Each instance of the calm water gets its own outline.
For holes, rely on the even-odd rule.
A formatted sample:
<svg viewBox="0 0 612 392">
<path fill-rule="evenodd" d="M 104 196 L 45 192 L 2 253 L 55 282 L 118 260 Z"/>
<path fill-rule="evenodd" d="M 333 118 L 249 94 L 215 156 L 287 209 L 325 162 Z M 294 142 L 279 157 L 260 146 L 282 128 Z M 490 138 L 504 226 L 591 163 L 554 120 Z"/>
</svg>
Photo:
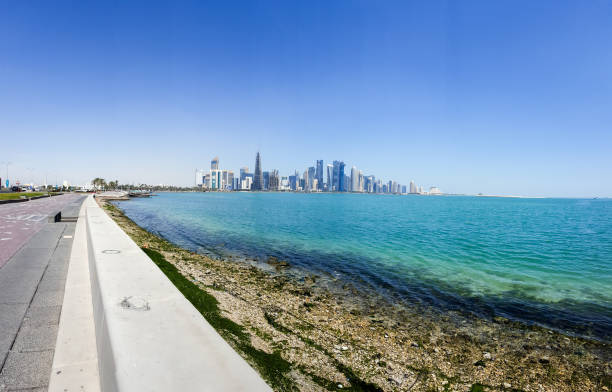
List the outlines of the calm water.
<svg viewBox="0 0 612 392">
<path fill-rule="evenodd" d="M 345 194 L 241 193 L 163 193 L 156 197 L 117 203 L 131 219 L 143 227 L 181 246 L 204 253 L 241 255 L 263 259 L 273 256 L 289 260 L 291 264 L 314 273 L 327 274 L 352 282 L 358 287 L 373 289 L 395 300 L 433 305 L 442 309 L 460 309 L 486 316 L 499 315 L 607 340 L 612 337 L 612 200 L 397 196 Z"/>
</svg>

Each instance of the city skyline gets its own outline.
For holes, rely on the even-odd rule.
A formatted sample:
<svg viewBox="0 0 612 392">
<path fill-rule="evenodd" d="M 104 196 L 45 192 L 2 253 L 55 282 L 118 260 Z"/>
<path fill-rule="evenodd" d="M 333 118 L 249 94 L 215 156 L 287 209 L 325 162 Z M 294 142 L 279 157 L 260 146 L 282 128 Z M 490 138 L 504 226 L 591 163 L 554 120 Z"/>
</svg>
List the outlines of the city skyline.
<svg viewBox="0 0 612 392">
<path fill-rule="evenodd" d="M 326 157 L 326 164 L 339 158 L 367 173 L 381 173 L 403 184 L 435 182 L 448 193 L 573 197 L 612 197 L 612 182 L 606 180 L 612 170 L 612 110 L 612 46 L 611 4 L 607 2 L 352 2 L 304 4 L 259 2 L 225 3 L 121 3 L 93 2 L 83 5 L 34 1 L 0 5 L 0 44 L 3 50 L 0 77 L 0 162 L 13 162 L 8 168 L 11 181 L 83 184 L 98 176 L 130 183 L 191 185 L 194 167 L 202 165 L 203 159 L 217 153 L 228 167 L 239 168 L 256 150 L 266 151 L 264 165 L 288 173 L 304 164 L 317 167 L 311 158 Z M 6 166 L 0 163 L 0 178 L 6 179 Z"/>
<path fill-rule="evenodd" d="M 261 155 L 258 150 L 255 157 L 255 170 L 251 173 L 248 166 L 241 167 L 237 176 L 233 169 L 225 168 L 220 163 L 219 156 L 215 156 L 210 162 L 210 169 L 195 169 L 194 187 L 212 191 L 286 191 L 309 192 L 342 192 L 365 193 L 411 194 L 436 195 L 443 194 L 438 186 L 430 185 L 428 189 L 418 186 L 412 179 L 409 185 L 401 183 L 391 179 L 386 180 L 370 173 L 365 174 L 354 165 L 350 168 L 350 173 L 345 173 L 346 163 L 340 160 L 334 160 L 332 164 L 327 164 L 327 178 L 323 174 L 324 160 L 320 159 L 315 160 L 315 166 L 308 166 L 301 176 L 299 170 L 294 170 L 292 174 L 283 175 L 278 169 L 265 170 L 261 162 Z"/>
</svg>

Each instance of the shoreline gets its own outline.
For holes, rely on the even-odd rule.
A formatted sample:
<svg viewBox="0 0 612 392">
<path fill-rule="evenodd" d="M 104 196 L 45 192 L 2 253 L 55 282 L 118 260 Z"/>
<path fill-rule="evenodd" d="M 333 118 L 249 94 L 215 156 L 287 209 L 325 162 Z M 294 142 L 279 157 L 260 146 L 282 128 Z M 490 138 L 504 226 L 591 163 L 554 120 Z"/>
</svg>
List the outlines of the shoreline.
<svg viewBox="0 0 612 392">
<path fill-rule="evenodd" d="M 466 391 L 470 390 L 537 391 L 612 390 L 611 349 L 609 344 L 565 335 L 542 327 L 525 325 L 498 317 L 491 321 L 450 312 L 438 313 L 416 306 L 383 306 L 375 301 L 364 307 L 335 294 L 318 284 L 315 276 L 307 277 L 301 281 L 287 274 L 284 265 L 275 272 L 267 272 L 252 265 L 231 260 L 217 260 L 182 249 L 144 230 L 129 219 L 117 207 L 96 198 L 105 210 L 140 247 L 159 254 L 183 275 L 218 302 L 219 315 L 240 327 L 243 340 L 238 341 L 233 334 L 214 325 L 225 339 L 262 374 L 275 390 L 413 390 Z M 256 358 L 263 352 L 275 359 L 269 366 Z"/>
</svg>

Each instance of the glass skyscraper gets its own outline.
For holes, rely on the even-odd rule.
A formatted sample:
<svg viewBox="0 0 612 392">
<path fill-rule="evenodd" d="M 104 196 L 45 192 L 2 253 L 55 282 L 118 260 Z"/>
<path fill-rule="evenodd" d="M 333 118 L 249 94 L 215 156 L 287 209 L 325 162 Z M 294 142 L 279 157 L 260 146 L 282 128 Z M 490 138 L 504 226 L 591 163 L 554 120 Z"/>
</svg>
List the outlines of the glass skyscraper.
<svg viewBox="0 0 612 392">
<path fill-rule="evenodd" d="M 261 166 L 260 153 L 258 152 L 257 151 L 255 165 L 255 169 L 252 186 L 252 190 L 263 190 L 263 175 Z"/>
</svg>

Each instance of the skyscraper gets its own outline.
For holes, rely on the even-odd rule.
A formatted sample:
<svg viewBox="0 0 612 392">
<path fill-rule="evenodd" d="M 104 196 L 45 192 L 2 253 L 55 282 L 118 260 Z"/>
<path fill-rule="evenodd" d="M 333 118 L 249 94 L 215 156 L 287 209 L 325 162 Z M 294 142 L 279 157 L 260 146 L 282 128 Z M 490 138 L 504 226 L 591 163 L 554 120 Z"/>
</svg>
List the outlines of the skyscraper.
<svg viewBox="0 0 612 392">
<path fill-rule="evenodd" d="M 323 160 L 317 160 L 316 163 L 316 172 L 315 176 L 317 180 L 317 189 L 319 190 L 323 190 Z"/>
<path fill-rule="evenodd" d="M 216 157 L 211 160 L 211 170 L 219 170 L 219 159 L 220 158 Z"/>
<path fill-rule="evenodd" d="M 269 185 L 268 189 L 271 191 L 278 191 L 280 186 L 279 171 L 277 170 L 273 170 L 269 175 Z"/>
<path fill-rule="evenodd" d="M 344 170 L 345 164 L 341 161 L 333 161 L 333 172 L 332 191 L 342 192 L 346 191 L 345 182 Z"/>
<path fill-rule="evenodd" d="M 316 168 L 314 167 L 309 167 L 308 170 L 308 184 L 307 186 L 308 190 L 314 190 L 313 187 L 314 181 L 317 177 L 316 176 Z"/>
<path fill-rule="evenodd" d="M 270 176 L 270 172 L 266 171 L 264 171 L 263 174 L 263 188 L 264 190 L 268 190 L 269 188 Z"/>
<path fill-rule="evenodd" d="M 327 191 L 330 192 L 333 190 L 333 166 L 332 164 L 328 164 L 326 168 L 327 170 Z"/>
<path fill-rule="evenodd" d="M 248 167 L 242 167 L 240 170 L 240 181 L 244 180 L 248 174 Z"/>
<path fill-rule="evenodd" d="M 357 166 L 353 166 L 351 169 L 351 182 L 350 191 L 353 192 L 358 192 L 359 190 L 359 172 L 356 167 Z"/>
<path fill-rule="evenodd" d="M 413 194 L 414 194 L 418 193 L 416 183 L 415 185 L 414 181 L 410 181 L 409 190 L 410 193 Z"/>
<path fill-rule="evenodd" d="M 339 191 L 342 192 L 346 192 L 348 184 L 346 182 L 344 170 L 345 166 L 344 162 L 341 161 L 339 164 Z"/>
<path fill-rule="evenodd" d="M 252 186 L 252 190 L 263 190 L 263 176 L 260 159 L 260 154 L 261 153 L 257 152 L 256 156 L 254 176 Z"/>
</svg>

